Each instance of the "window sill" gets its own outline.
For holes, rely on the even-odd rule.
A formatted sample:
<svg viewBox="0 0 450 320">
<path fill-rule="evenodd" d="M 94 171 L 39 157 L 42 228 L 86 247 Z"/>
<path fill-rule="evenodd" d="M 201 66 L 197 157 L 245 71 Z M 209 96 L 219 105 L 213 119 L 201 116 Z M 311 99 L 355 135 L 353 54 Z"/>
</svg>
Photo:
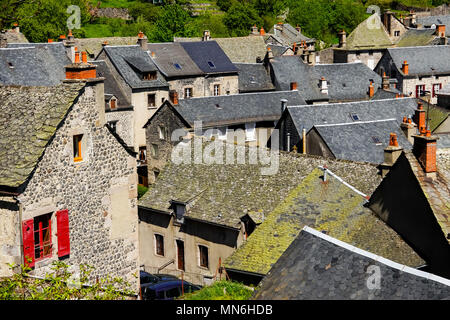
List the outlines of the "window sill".
<svg viewBox="0 0 450 320">
<path fill-rule="evenodd" d="M 209 267 L 199 266 L 198 267 L 199 269 L 203 270 L 207 271 L 205 270 L 209 271 Z"/>
</svg>

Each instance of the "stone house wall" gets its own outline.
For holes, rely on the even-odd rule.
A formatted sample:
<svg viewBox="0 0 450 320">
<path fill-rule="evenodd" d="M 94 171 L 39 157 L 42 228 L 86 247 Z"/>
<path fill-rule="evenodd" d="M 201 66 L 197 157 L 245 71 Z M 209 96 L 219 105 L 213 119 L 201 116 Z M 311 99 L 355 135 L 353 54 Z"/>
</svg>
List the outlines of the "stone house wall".
<svg viewBox="0 0 450 320">
<path fill-rule="evenodd" d="M 450 75 L 441 75 L 439 76 L 429 76 L 410 78 L 403 78 L 402 85 L 399 89 L 405 94 L 410 95 L 414 97 L 416 96 L 416 85 L 425 85 L 425 90 L 432 92 L 433 84 L 441 84 L 444 88 L 450 81 Z M 436 104 L 438 100 L 437 95 L 436 97 L 432 97 L 430 101 L 432 104 Z"/>
<path fill-rule="evenodd" d="M 17 202 L 11 197 L 0 197 L 0 277 L 12 275 L 12 271 L 8 265 L 12 263 L 15 264 L 21 264 L 22 260 L 21 247 L 21 238 L 20 229 L 16 226 L 19 226 L 20 215 L 19 214 L 19 208 Z"/>
<path fill-rule="evenodd" d="M 178 99 L 185 99 L 185 88 L 192 88 L 192 97 L 206 97 L 214 95 L 214 85 L 220 85 L 220 95 L 233 94 L 238 94 L 239 90 L 238 75 L 227 75 L 223 76 L 195 77 L 169 80 L 170 90 L 174 90 L 178 92 Z"/>
<path fill-rule="evenodd" d="M 91 280 L 108 276 L 121 277 L 130 282 L 133 289 L 138 290 L 138 279 L 134 275 L 138 273 L 139 260 L 138 253 L 137 204 L 137 189 L 136 160 L 129 155 L 104 125 L 103 115 L 98 113 L 104 112 L 103 83 L 94 86 L 88 84 L 53 137 L 26 188 L 19 198 L 22 208 L 22 221 L 47 213 L 52 213 L 52 242 L 53 246 L 52 257 L 36 262 L 35 273 L 39 275 L 47 271 L 51 262 L 57 259 L 57 233 L 55 211 L 68 209 L 70 233 L 70 257 L 63 261 L 71 265 L 88 264 L 96 268 L 91 275 Z M 73 162 L 73 138 L 74 134 L 83 134 L 82 153 L 84 159 L 80 162 Z"/>
<path fill-rule="evenodd" d="M 133 110 L 119 110 L 115 111 L 106 112 L 106 122 L 116 122 L 116 132 L 123 140 L 128 146 L 134 146 L 134 114 Z"/>
</svg>

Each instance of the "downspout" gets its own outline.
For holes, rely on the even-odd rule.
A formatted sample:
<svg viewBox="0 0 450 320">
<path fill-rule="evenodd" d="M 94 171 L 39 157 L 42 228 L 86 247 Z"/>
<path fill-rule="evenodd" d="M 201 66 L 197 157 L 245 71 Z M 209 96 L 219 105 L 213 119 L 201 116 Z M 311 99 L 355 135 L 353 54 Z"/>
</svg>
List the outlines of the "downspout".
<svg viewBox="0 0 450 320">
<path fill-rule="evenodd" d="M 302 130 L 302 147 L 303 145 L 302 152 L 304 154 L 306 154 L 306 130 L 304 127 Z"/>
</svg>

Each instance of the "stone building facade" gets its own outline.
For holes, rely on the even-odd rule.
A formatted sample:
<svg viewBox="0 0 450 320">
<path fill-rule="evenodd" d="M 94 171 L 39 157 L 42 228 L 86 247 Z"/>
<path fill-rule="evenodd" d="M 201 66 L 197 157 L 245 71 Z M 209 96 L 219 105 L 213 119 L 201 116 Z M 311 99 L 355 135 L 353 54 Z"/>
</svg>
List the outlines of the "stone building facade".
<svg viewBox="0 0 450 320">
<path fill-rule="evenodd" d="M 5 195 L 0 201 L 2 226 L 9 231 L 2 234 L 0 245 L 3 251 L 1 275 L 9 275 L 3 262 L 24 263 L 25 257 L 31 257 L 34 265 L 34 274 L 41 275 L 48 271 L 52 262 L 58 259 L 76 268 L 79 264 L 87 264 L 95 268 L 91 275 L 91 281 L 108 276 L 120 277 L 129 282 L 133 291 L 138 292 L 138 270 L 137 187 L 136 160 L 109 131 L 105 124 L 103 80 L 99 78 L 92 80 L 72 80 L 68 83 L 56 87 L 44 88 L 17 88 L 13 94 L 20 98 L 29 93 L 33 97 L 22 102 L 44 101 L 44 108 L 53 108 L 59 103 L 71 103 L 60 121 L 53 122 L 54 127 L 45 126 L 45 132 L 55 132 L 49 136 L 42 133 L 37 134 L 41 139 L 48 138 L 48 142 L 42 148 L 42 154 L 24 183 L 17 187 L 2 187 L 0 194 Z M 72 101 L 61 99 L 60 95 L 67 90 L 80 90 Z M 30 243 L 29 234 L 33 235 L 33 227 L 34 235 L 43 233 L 44 242 L 32 236 Z M 75 157 L 75 152 L 81 152 L 81 157 Z M 49 111 L 49 117 L 55 116 Z M 21 96 L 19 90 L 23 91 Z"/>
</svg>

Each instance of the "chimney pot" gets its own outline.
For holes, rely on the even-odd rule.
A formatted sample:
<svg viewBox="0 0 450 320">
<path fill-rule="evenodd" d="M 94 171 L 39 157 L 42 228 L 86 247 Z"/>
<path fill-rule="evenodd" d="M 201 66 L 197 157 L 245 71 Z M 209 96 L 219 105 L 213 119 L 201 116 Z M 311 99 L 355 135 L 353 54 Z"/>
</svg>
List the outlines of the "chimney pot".
<svg viewBox="0 0 450 320">
<path fill-rule="evenodd" d="M 374 95 L 374 87 L 372 82 L 370 82 L 369 89 L 369 96 L 371 99 Z"/>
<path fill-rule="evenodd" d="M 402 72 L 405 74 L 403 75 L 408 75 L 409 73 L 409 66 L 407 61 L 405 60 L 403 63 L 402 68 Z"/>
<path fill-rule="evenodd" d="M 442 38 L 446 36 L 446 25 L 440 24 L 441 25 L 437 25 L 436 28 L 437 36 L 441 37 Z"/>
<path fill-rule="evenodd" d="M 293 91 L 293 90 L 297 90 L 298 87 L 297 82 L 291 82 L 290 85 L 290 90 Z"/>
<path fill-rule="evenodd" d="M 398 143 L 397 136 L 395 133 L 390 133 L 390 135 L 389 146 L 398 147 Z"/>
<path fill-rule="evenodd" d="M 87 63 L 87 55 L 86 51 L 82 51 L 81 55 L 82 53 L 82 61 L 83 63 Z"/>
<path fill-rule="evenodd" d="M 75 53 L 75 59 L 74 63 L 80 63 L 80 54 L 77 50 Z"/>
<path fill-rule="evenodd" d="M 263 27 L 261 27 L 260 32 L 261 37 L 263 35 L 265 35 L 265 31 Z"/>
<path fill-rule="evenodd" d="M 53 41 L 53 39 L 48 39 L 48 43 L 52 43 Z"/>
</svg>

